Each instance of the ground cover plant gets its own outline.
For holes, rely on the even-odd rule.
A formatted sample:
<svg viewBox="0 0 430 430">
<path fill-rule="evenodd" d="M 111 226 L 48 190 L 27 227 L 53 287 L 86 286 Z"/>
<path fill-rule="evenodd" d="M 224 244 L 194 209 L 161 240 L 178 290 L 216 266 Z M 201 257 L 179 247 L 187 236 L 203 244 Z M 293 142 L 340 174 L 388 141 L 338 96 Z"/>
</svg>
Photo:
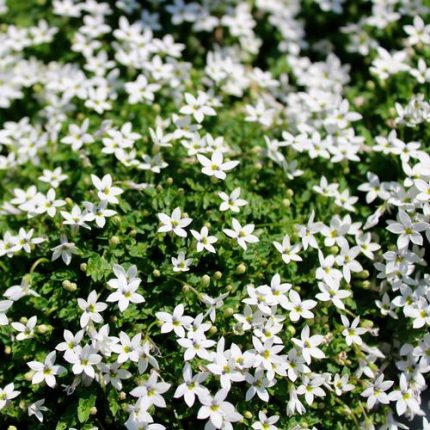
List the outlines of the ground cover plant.
<svg viewBox="0 0 430 430">
<path fill-rule="evenodd" d="M 430 366 L 430 279 L 427 265 L 430 235 L 430 124 L 430 4 L 424 0 L 257 0 L 253 1 L 113 0 L 0 0 L 0 339 L 0 428 L 5 429 L 149 429 L 228 429 L 282 430 L 407 429 L 413 417 L 428 430 L 423 395 Z"/>
</svg>

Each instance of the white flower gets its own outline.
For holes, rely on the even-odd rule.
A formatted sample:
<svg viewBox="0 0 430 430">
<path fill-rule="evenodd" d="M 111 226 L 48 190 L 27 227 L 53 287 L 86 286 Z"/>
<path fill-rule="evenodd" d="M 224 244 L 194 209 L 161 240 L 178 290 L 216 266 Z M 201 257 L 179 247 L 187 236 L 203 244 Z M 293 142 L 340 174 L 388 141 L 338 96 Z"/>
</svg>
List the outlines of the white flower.
<svg viewBox="0 0 430 430">
<path fill-rule="evenodd" d="M 61 211 L 61 215 L 62 215 L 64 219 L 63 223 L 66 225 L 71 225 L 75 227 L 84 227 L 91 231 L 91 227 L 86 223 L 93 221 L 95 217 L 93 213 L 86 211 L 82 212 L 78 205 L 74 205 L 71 212 Z"/>
<path fill-rule="evenodd" d="M 14 383 L 10 383 L 3 388 L 0 388 L 0 410 L 4 408 L 8 402 L 8 401 L 13 399 L 17 397 L 20 393 L 20 391 L 15 391 L 14 388 Z"/>
<path fill-rule="evenodd" d="M 423 245 L 423 239 L 420 232 L 424 231 L 429 228 L 429 224 L 424 222 L 419 222 L 413 223 L 411 219 L 407 213 L 401 209 L 399 209 L 398 218 L 398 223 L 391 220 L 387 220 L 389 224 L 387 228 L 391 233 L 399 234 L 397 241 L 397 246 L 400 248 L 404 248 L 408 247 L 410 241 L 415 244 L 419 245 Z"/>
<path fill-rule="evenodd" d="M 123 191 L 120 187 L 112 186 L 112 178 L 110 174 L 106 175 L 101 179 L 92 173 L 91 178 L 94 185 L 98 191 L 97 195 L 101 201 L 107 201 L 108 203 L 115 204 L 119 203 L 117 196 L 123 193 Z"/>
<path fill-rule="evenodd" d="M 277 250 L 281 253 L 283 261 L 287 264 L 293 261 L 302 261 L 302 258 L 297 254 L 300 252 L 301 248 L 300 244 L 291 245 L 289 236 L 290 235 L 286 234 L 283 239 L 282 244 L 278 242 L 274 241 L 273 244 Z"/>
<path fill-rule="evenodd" d="M 186 259 L 185 254 L 183 251 L 179 252 L 177 257 L 172 257 L 171 259 L 173 266 L 173 271 L 176 272 L 184 272 L 189 271 L 189 268 L 192 263 L 193 259 L 191 258 Z"/>
<path fill-rule="evenodd" d="M 221 429 L 227 423 L 240 421 L 242 417 L 239 413 L 237 413 L 233 405 L 225 400 L 229 391 L 225 389 L 220 389 L 213 397 L 210 395 L 206 396 L 201 399 L 201 406 L 198 412 L 197 419 L 208 419 L 215 429 Z M 231 428 L 231 426 L 227 428 Z"/>
<path fill-rule="evenodd" d="M 173 231 L 177 235 L 181 237 L 186 237 L 187 233 L 184 227 L 188 226 L 192 221 L 192 219 L 187 217 L 182 217 L 181 210 L 178 206 L 172 211 L 171 217 L 163 213 L 158 213 L 157 215 L 162 225 L 158 228 L 158 232 L 168 232 Z"/>
<path fill-rule="evenodd" d="M 108 285 L 112 288 L 116 289 L 116 291 L 112 293 L 107 297 L 106 302 L 118 302 L 119 311 L 123 312 L 129 306 L 130 302 L 135 304 L 144 303 L 145 301 L 144 297 L 141 294 L 137 293 L 141 280 L 142 279 L 137 278 L 129 279 L 120 272 L 119 275 L 116 279 L 112 279 L 108 281 Z"/>
<path fill-rule="evenodd" d="M 372 409 L 377 403 L 388 404 L 390 401 L 389 395 L 385 392 L 393 385 L 394 381 L 384 381 L 384 374 L 381 374 L 374 382 L 370 383 L 369 387 L 364 390 L 360 395 L 367 398 L 367 405 L 368 409 Z"/>
<path fill-rule="evenodd" d="M 75 350 L 68 350 L 64 356 L 65 360 L 72 364 L 73 364 L 72 369 L 73 373 L 77 375 L 83 373 L 89 377 L 89 378 L 94 379 L 95 375 L 95 371 L 93 366 L 98 365 L 102 358 L 96 351 L 93 347 L 89 345 L 85 345 L 83 348 L 79 347 Z"/>
<path fill-rule="evenodd" d="M 313 357 L 319 359 L 326 357 L 322 350 L 317 347 L 322 343 L 323 339 L 323 335 L 316 335 L 310 336 L 310 328 L 306 325 L 301 332 L 301 339 L 293 338 L 291 339 L 295 344 L 301 348 L 301 352 L 306 363 L 309 364 L 311 363 L 311 358 Z"/>
<path fill-rule="evenodd" d="M 97 302 L 97 293 L 94 289 L 88 296 L 87 300 L 80 298 L 77 299 L 78 305 L 83 312 L 80 319 L 80 323 L 82 328 L 86 327 L 91 321 L 98 323 L 103 322 L 103 319 L 99 312 L 103 311 L 107 308 L 107 304 L 101 302 Z"/>
<path fill-rule="evenodd" d="M 7 319 L 6 313 L 9 308 L 14 304 L 13 300 L 1 300 L 0 303 L 0 326 L 4 326 L 9 324 L 8 317 Z"/>
<path fill-rule="evenodd" d="M 78 250 L 73 242 L 69 242 L 66 236 L 63 233 L 60 237 L 61 243 L 55 247 L 50 250 L 53 251 L 52 261 L 54 261 L 61 257 L 63 261 L 66 265 L 70 264 L 72 258 L 72 254 L 77 254 Z"/>
<path fill-rule="evenodd" d="M 166 312 L 157 312 L 156 316 L 162 323 L 161 329 L 161 333 L 168 333 L 173 330 L 178 337 L 185 337 L 185 332 L 184 327 L 188 327 L 193 323 L 193 318 L 189 316 L 184 316 L 184 307 L 181 303 L 175 307 L 172 315 Z"/>
<path fill-rule="evenodd" d="M 54 388 L 56 384 L 56 380 L 55 376 L 61 374 L 66 369 L 59 365 L 55 365 L 56 353 L 55 351 L 51 351 L 46 357 L 44 363 L 36 361 L 31 361 L 26 364 L 35 372 L 32 378 L 32 384 L 39 384 L 44 381 L 49 387 Z"/>
<path fill-rule="evenodd" d="M 308 319 L 314 317 L 314 314 L 309 310 L 316 306 L 317 302 L 313 300 L 306 300 L 302 301 L 299 294 L 294 290 L 289 290 L 289 300 L 284 309 L 290 310 L 289 317 L 292 322 L 296 322 L 301 318 Z"/>
<path fill-rule="evenodd" d="M 184 400 L 188 407 L 192 407 L 195 402 L 196 394 L 200 401 L 203 397 L 207 397 L 209 395 L 209 391 L 205 387 L 201 385 L 207 378 L 209 374 L 206 372 L 200 372 L 193 376 L 191 367 L 189 363 L 185 363 L 183 370 L 183 378 L 184 382 L 178 386 L 173 396 L 176 398 L 184 397 Z"/>
<path fill-rule="evenodd" d="M 29 405 L 27 410 L 29 416 L 33 416 L 33 415 L 41 422 L 43 422 L 43 412 L 49 411 L 48 410 L 48 409 L 45 405 L 44 407 L 45 399 L 41 399 Z"/>
<path fill-rule="evenodd" d="M 258 415 L 259 421 L 254 423 L 253 423 L 251 427 L 255 430 L 276 430 L 279 428 L 274 425 L 277 421 L 278 421 L 280 417 L 276 415 L 275 415 L 268 417 L 264 412 L 260 411 Z"/>
<path fill-rule="evenodd" d="M 89 118 L 85 119 L 80 127 L 78 125 L 72 124 L 69 125 L 69 135 L 61 139 L 61 142 L 66 144 L 71 145 L 72 149 L 75 151 L 79 150 L 84 144 L 93 143 L 95 139 L 89 134 L 87 132 L 89 125 Z"/>
<path fill-rule="evenodd" d="M 182 107 L 179 112 L 185 115 L 192 115 L 197 122 L 200 123 L 204 120 L 205 115 L 208 116 L 215 116 L 216 114 L 215 110 L 209 105 L 209 98 L 207 94 L 199 90 L 198 96 L 196 97 L 189 93 L 184 94 L 186 105 Z"/>
<path fill-rule="evenodd" d="M 200 162 L 203 167 L 202 170 L 203 173 L 209 176 L 214 176 L 219 179 L 223 180 L 227 177 L 225 172 L 231 170 L 239 164 L 239 161 L 230 161 L 224 162 L 223 153 L 218 150 L 213 152 L 210 159 L 205 156 L 201 154 L 197 154 L 198 161 Z"/>
<path fill-rule="evenodd" d="M 354 318 L 351 324 L 346 316 L 342 315 L 341 316 L 342 323 L 345 328 L 342 332 L 342 334 L 345 338 L 345 340 L 348 346 L 351 346 L 353 343 L 359 345 L 363 345 L 363 342 L 360 336 L 367 332 L 367 329 L 358 326 L 360 319 L 359 317 Z"/>
<path fill-rule="evenodd" d="M 242 227 L 237 219 L 233 218 L 232 221 L 233 230 L 231 229 L 223 229 L 223 232 L 228 236 L 236 240 L 239 245 L 245 250 L 247 249 L 247 243 L 255 243 L 260 240 L 254 235 L 252 233 L 255 227 L 253 224 L 248 224 Z"/>
<path fill-rule="evenodd" d="M 18 331 L 19 333 L 16 338 L 18 340 L 23 340 L 28 339 L 34 336 L 34 329 L 36 325 L 37 321 L 37 316 L 32 316 L 34 317 L 29 318 L 25 325 L 19 322 L 12 322 L 11 325 L 14 329 Z"/>
<path fill-rule="evenodd" d="M 235 188 L 230 195 L 229 195 L 224 192 L 218 192 L 219 197 L 224 201 L 219 206 L 220 211 L 225 211 L 230 210 L 233 212 L 237 213 L 240 211 L 240 207 L 247 205 L 249 203 L 245 200 L 240 198 L 241 188 Z"/>
<path fill-rule="evenodd" d="M 340 289 L 340 281 L 334 281 L 330 284 L 326 284 L 325 282 L 318 282 L 318 286 L 321 292 L 321 293 L 316 294 L 316 298 L 321 301 L 331 301 L 337 308 L 342 309 L 346 309 L 342 301 L 353 294 L 349 291 Z"/>
<path fill-rule="evenodd" d="M 218 239 L 214 236 L 209 236 L 208 228 L 205 226 L 201 229 L 200 233 L 194 230 L 191 230 L 191 233 L 197 241 L 197 252 L 200 252 L 204 250 L 204 249 L 212 253 L 213 253 L 217 252 L 212 244 L 216 242 L 217 242 Z"/>
</svg>

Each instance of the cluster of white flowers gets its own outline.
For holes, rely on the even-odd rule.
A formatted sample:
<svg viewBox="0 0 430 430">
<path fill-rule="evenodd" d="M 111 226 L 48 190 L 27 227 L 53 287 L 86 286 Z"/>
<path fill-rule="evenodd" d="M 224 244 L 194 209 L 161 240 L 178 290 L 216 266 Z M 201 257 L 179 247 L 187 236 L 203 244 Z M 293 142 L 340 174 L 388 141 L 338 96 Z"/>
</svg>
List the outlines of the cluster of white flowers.
<svg viewBox="0 0 430 430">
<path fill-rule="evenodd" d="M 430 371 L 430 284 L 425 248 L 430 240 L 430 158 L 424 142 L 410 141 L 404 131 L 430 124 L 430 103 L 422 86 L 430 83 L 430 68 L 421 57 L 430 44 L 430 28 L 420 16 L 430 12 L 422 1 L 373 0 L 369 16 L 342 28 L 348 51 L 366 58 L 373 88 L 405 73 L 418 90 L 405 104 L 393 98 L 388 126 L 369 137 L 360 132 L 362 97 L 348 102 L 345 88 L 351 80 L 351 66 L 342 63 L 331 47 L 313 48 L 325 57 L 316 62 L 306 55 L 307 42 L 299 0 L 258 0 L 254 2 L 230 1 L 221 10 L 216 2 L 154 1 L 157 12 L 144 10 L 138 1 L 52 0 L 53 15 L 80 23 L 71 40 L 71 50 L 82 62 L 44 61 L 28 56 L 26 50 L 53 42 L 60 29 L 42 20 L 35 26 L 24 28 L 8 25 L 0 30 L 0 109 L 12 109 L 15 102 L 31 96 L 40 109 L 15 121 L 6 121 L 0 130 L 0 171 L 16 173 L 26 164 L 40 170 L 37 184 L 21 178 L 22 188 L 7 189 L 0 214 L 19 228 L 3 227 L 0 254 L 5 264 L 45 245 L 51 261 L 69 266 L 81 251 L 76 244 L 91 229 L 103 232 L 112 217 L 132 209 L 122 204 L 126 196 L 155 185 L 149 181 L 173 165 L 185 182 L 188 168 L 194 167 L 198 178 L 211 184 L 219 205 L 209 209 L 219 216 L 219 223 L 207 223 L 204 215 L 173 204 L 149 215 L 160 222 L 151 224 L 160 241 L 174 239 L 183 246 L 168 256 L 173 272 L 193 272 L 193 262 L 201 255 L 216 255 L 222 246 L 244 255 L 264 240 L 265 230 L 252 219 L 252 184 L 247 190 L 230 181 L 246 167 L 240 147 L 208 131 L 210 122 L 223 121 L 222 112 L 232 99 L 248 98 L 235 112 L 261 135 L 260 146 L 251 150 L 258 159 L 257 168 L 281 172 L 287 184 L 306 175 L 305 162 L 324 161 L 348 174 L 349 164 L 362 162 L 368 155 L 379 155 L 401 167 L 404 177 L 385 182 L 368 167 L 356 190 L 343 181 L 329 183 L 330 172 L 321 172 L 320 183 L 307 188 L 319 205 L 306 211 L 302 223 L 279 228 L 277 240 L 269 244 L 280 270 L 263 274 L 265 281 L 233 291 L 242 309 L 227 306 L 232 291 L 220 291 L 215 298 L 186 284 L 204 309 L 195 316 L 187 315 L 187 303 L 178 303 L 170 311 L 161 305 L 154 318 L 163 334 L 172 335 L 183 355 L 181 382 L 164 375 L 160 363 L 166 353 L 141 329 L 119 327 L 103 316 L 108 309 L 121 315 L 134 306 L 142 309 L 148 300 L 136 265 L 112 264 L 113 275 L 103 288 L 77 298 L 79 331 L 64 330 L 64 339 L 40 361 L 29 359 L 29 381 L 56 389 L 59 378 L 67 378 L 66 391 L 70 396 L 79 385 L 110 385 L 124 398 L 131 395 L 125 427 L 130 430 L 164 430 L 166 426 L 155 423 L 158 408 L 166 408 L 166 392 L 191 407 L 196 404 L 196 418 L 205 421 L 205 430 L 228 429 L 250 417 L 227 399 L 236 385 L 243 388 L 243 401 L 262 401 L 258 416 L 251 416 L 250 429 L 275 430 L 283 412 L 270 416 L 265 408 L 280 381 L 287 384 L 286 409 L 288 416 L 305 414 L 330 392 L 339 397 L 354 390 L 369 412 L 382 404 L 392 407 L 380 430 L 408 428 L 396 420 L 424 415 L 421 393 L 427 388 L 425 377 Z M 14 343 L 31 339 L 40 328 L 36 315 L 24 315 L 16 322 L 7 317 L 16 302 L 41 295 L 24 276 L 21 283 L 7 288 L 0 303 L 0 326 L 12 326 Z M 278 47 L 291 71 L 275 76 L 251 63 L 263 44 L 255 26 L 262 15 L 279 35 Z M 205 54 L 199 85 L 191 85 L 194 64 L 187 60 L 187 41 L 176 40 L 172 34 L 160 35 L 166 16 L 171 27 L 188 26 L 190 34 L 214 37 L 215 43 Z M 405 342 L 377 343 L 381 328 L 373 320 L 384 317 L 396 319 L 420 331 Z M 402 49 L 393 52 L 384 48 L 368 28 L 383 30 L 403 17 L 411 23 L 402 27 Z M 278 272 L 299 262 L 312 274 L 318 292 L 312 298 L 306 285 L 294 285 Z M 90 201 L 70 198 L 64 191 L 74 186 L 76 165 L 83 169 Z M 379 296 L 364 319 L 355 304 L 355 285 Z M 162 113 L 146 128 L 141 127 L 132 108 L 136 106 Z M 0 388 L 0 411 L 20 394 L 13 381 Z M 345 0 L 314 0 L 320 10 L 341 14 L 345 7 Z M 31 225 L 41 218 L 61 232 L 59 243 Z M 232 341 L 228 335 L 216 336 L 220 314 L 232 318 L 231 334 L 242 342 Z M 43 421 L 45 398 L 28 406 L 28 415 Z M 335 356 L 343 371 L 321 371 L 318 365 Z M 327 322 L 330 308 L 332 321 L 325 332 L 315 332 L 313 321 Z M 345 350 L 329 351 L 334 337 L 345 343 Z M 53 156 L 59 148 L 69 153 L 72 163 Z M 126 100 L 131 111 L 110 117 Z M 366 219 L 358 209 L 360 197 L 367 202 Z M 332 198 L 337 213 L 323 213 Z M 364 420 L 359 428 L 374 429 L 372 420 Z M 51 169 L 39 169 L 44 160 L 52 158 Z M 133 388 L 124 393 L 125 380 L 133 381 Z M 343 405 L 355 420 L 354 405 Z M 0 13 L 7 13 L 6 3 L 0 0 Z M 223 33 L 228 33 L 231 43 L 223 44 Z M 358 362 L 353 370 L 348 354 Z M 395 371 L 384 373 L 390 362 Z M 373 270 L 376 279 L 367 280 Z M 166 112 L 159 106 L 169 103 Z M 28 272 L 34 272 L 38 259 Z"/>
</svg>

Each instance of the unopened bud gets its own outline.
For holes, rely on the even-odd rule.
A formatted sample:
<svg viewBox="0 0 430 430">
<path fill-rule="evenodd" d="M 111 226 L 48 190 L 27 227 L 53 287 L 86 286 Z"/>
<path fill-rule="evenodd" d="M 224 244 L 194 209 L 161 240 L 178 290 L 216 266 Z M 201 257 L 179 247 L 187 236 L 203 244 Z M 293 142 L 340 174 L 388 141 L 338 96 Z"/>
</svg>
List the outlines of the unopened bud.
<svg viewBox="0 0 430 430">
<path fill-rule="evenodd" d="M 84 272 L 86 272 L 87 268 L 87 263 L 81 263 L 80 266 L 80 270 Z"/>
<path fill-rule="evenodd" d="M 158 269 L 154 269 L 152 273 L 154 277 L 160 277 L 161 275 L 160 271 Z"/>
<path fill-rule="evenodd" d="M 6 346 L 4 350 L 4 352 L 6 355 L 10 355 L 12 351 L 11 347 L 10 346 Z"/>
<path fill-rule="evenodd" d="M 132 238 L 136 237 L 137 233 L 138 232 L 134 229 L 129 232 L 130 237 L 134 237 Z"/>
<path fill-rule="evenodd" d="M 234 314 L 234 310 L 230 307 L 224 310 L 224 316 L 229 317 L 230 317 Z"/>
<path fill-rule="evenodd" d="M 121 224 L 121 216 L 119 215 L 114 215 L 116 216 L 112 217 L 112 223 L 117 226 Z"/>
<path fill-rule="evenodd" d="M 209 330 L 209 334 L 213 335 L 213 334 L 217 333 L 218 330 L 216 326 L 211 326 L 211 328 Z"/>
<path fill-rule="evenodd" d="M 239 264 L 236 268 L 236 274 L 243 274 L 245 273 L 247 268 L 245 264 L 243 263 Z"/>
<path fill-rule="evenodd" d="M 73 292 L 77 290 L 77 284 L 68 280 L 64 280 L 62 284 L 63 287 L 66 291 Z"/>
<path fill-rule="evenodd" d="M 202 285 L 207 286 L 210 284 L 210 277 L 207 275 L 203 275 L 201 279 L 201 281 Z"/>
<path fill-rule="evenodd" d="M 222 278 L 222 273 L 220 271 L 216 271 L 213 276 L 214 276 L 215 279 L 218 280 Z"/>
<path fill-rule="evenodd" d="M 35 372 L 33 371 L 29 371 L 24 374 L 24 379 L 29 382 L 32 381 L 33 376 Z"/>
<path fill-rule="evenodd" d="M 329 248 L 329 253 L 334 255 L 337 254 L 338 254 L 339 250 L 338 246 L 335 245 Z"/>
<path fill-rule="evenodd" d="M 188 293 L 191 289 L 191 286 L 188 284 L 184 284 L 182 288 L 182 290 L 184 293 Z"/>
<path fill-rule="evenodd" d="M 170 178 L 167 178 L 166 182 L 168 185 L 172 185 L 174 181 L 172 177 L 168 177 Z"/>
<path fill-rule="evenodd" d="M 119 244 L 120 242 L 120 238 L 117 236 L 112 236 L 109 242 L 110 242 L 111 245 L 115 245 L 114 246 Z"/>
<path fill-rule="evenodd" d="M 122 401 L 126 399 L 127 395 L 124 391 L 121 391 L 119 394 L 119 400 L 123 400 Z"/>
<path fill-rule="evenodd" d="M 288 325 L 286 328 L 289 334 L 292 336 L 296 334 L 296 330 L 294 326 L 292 325 Z"/>
<path fill-rule="evenodd" d="M 51 328 L 47 325 L 43 324 L 36 326 L 36 331 L 40 334 L 44 334 L 48 332 L 50 329 Z"/>
<path fill-rule="evenodd" d="M 283 199 L 282 202 L 283 206 L 288 207 L 290 207 L 291 203 L 289 199 Z"/>
<path fill-rule="evenodd" d="M 361 322 L 361 326 L 365 328 L 373 328 L 374 326 L 374 325 L 373 321 L 372 321 L 368 319 L 363 319 Z"/>
<path fill-rule="evenodd" d="M 244 417 L 247 419 L 251 419 L 253 416 L 253 414 L 249 411 L 245 411 L 244 413 Z"/>
<path fill-rule="evenodd" d="M 358 278 L 363 279 L 367 279 L 369 276 L 370 275 L 368 270 L 364 270 L 362 271 L 357 273 L 356 276 Z"/>
<path fill-rule="evenodd" d="M 73 201 L 70 197 L 66 197 L 65 200 L 66 204 L 69 206 L 73 206 Z"/>
<path fill-rule="evenodd" d="M 288 190 L 287 188 L 287 195 L 288 197 L 292 197 L 294 195 L 294 191 L 293 190 L 289 188 Z"/>
<path fill-rule="evenodd" d="M 96 407 L 94 406 L 90 408 L 90 415 L 94 415 L 93 416 L 97 414 L 97 412 L 98 412 Z"/>
</svg>

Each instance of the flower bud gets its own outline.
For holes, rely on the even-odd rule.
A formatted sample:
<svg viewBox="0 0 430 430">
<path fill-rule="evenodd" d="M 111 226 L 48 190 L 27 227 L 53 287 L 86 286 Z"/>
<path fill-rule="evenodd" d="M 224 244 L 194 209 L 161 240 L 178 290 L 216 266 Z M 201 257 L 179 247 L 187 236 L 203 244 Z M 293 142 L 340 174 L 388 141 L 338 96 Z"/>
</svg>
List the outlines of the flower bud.
<svg viewBox="0 0 430 430">
<path fill-rule="evenodd" d="M 188 284 L 184 284 L 182 288 L 182 290 L 184 293 L 188 293 L 191 289 L 191 286 Z"/>
<path fill-rule="evenodd" d="M 96 407 L 94 406 L 90 408 L 90 415 L 94 415 L 93 416 L 97 414 L 97 412 L 98 412 Z"/>
<path fill-rule="evenodd" d="M 87 263 L 81 263 L 80 266 L 80 270 L 84 272 L 86 272 L 87 268 Z"/>
<path fill-rule="evenodd" d="M 161 274 L 159 270 L 158 269 L 154 269 L 152 273 L 154 277 L 158 278 L 159 276 L 160 278 Z"/>
<path fill-rule="evenodd" d="M 8 430 L 18 430 L 18 428 L 17 427 L 13 425 L 9 425 L 7 429 Z"/>
<path fill-rule="evenodd" d="M 133 229 L 129 232 L 129 236 L 134 238 L 134 236 L 135 238 L 137 234 L 137 230 Z"/>
<path fill-rule="evenodd" d="M 294 191 L 290 188 L 286 190 L 288 191 L 286 192 L 288 197 L 292 197 L 294 195 Z"/>
<path fill-rule="evenodd" d="M 67 197 L 64 199 L 67 205 L 69 206 L 73 206 L 73 200 L 69 197 Z"/>
<path fill-rule="evenodd" d="M 234 289 L 234 286 L 230 284 L 229 283 L 226 287 L 226 290 L 230 292 L 231 291 Z"/>
<path fill-rule="evenodd" d="M 6 355 L 10 355 L 12 351 L 11 347 L 10 346 L 6 346 L 4 350 L 4 352 Z"/>
<path fill-rule="evenodd" d="M 355 276 L 358 278 L 363 279 L 367 279 L 369 276 L 370 275 L 368 270 L 362 270 L 364 271 L 358 272 Z"/>
<path fill-rule="evenodd" d="M 223 314 L 227 317 L 231 317 L 234 313 L 234 312 L 233 308 L 230 307 L 225 309 Z"/>
<path fill-rule="evenodd" d="M 336 253 L 337 255 L 339 251 L 339 247 L 335 245 L 329 248 L 329 253 L 335 255 Z"/>
<path fill-rule="evenodd" d="M 36 329 L 37 333 L 41 334 L 45 334 L 46 333 L 50 330 L 50 326 L 43 324 L 36 326 Z"/>
<path fill-rule="evenodd" d="M 283 206 L 288 208 L 289 207 L 291 206 L 291 203 L 289 199 L 283 199 L 282 202 Z"/>
<path fill-rule="evenodd" d="M 245 411 L 244 413 L 244 417 L 247 419 L 251 419 L 253 416 L 252 412 L 249 411 Z"/>
<path fill-rule="evenodd" d="M 296 334 L 296 330 L 294 326 L 292 325 L 288 325 L 286 328 L 288 333 L 292 336 L 294 336 Z"/>
<path fill-rule="evenodd" d="M 116 216 L 112 217 L 112 223 L 117 226 L 120 225 L 121 221 L 121 216 L 119 215 L 114 215 Z"/>
<path fill-rule="evenodd" d="M 117 236 L 112 236 L 109 242 L 110 244 L 114 246 L 119 244 L 120 242 L 120 238 Z"/>
<path fill-rule="evenodd" d="M 166 182 L 168 185 L 172 185 L 174 181 L 172 177 L 168 177 L 170 178 L 167 178 Z"/>
<path fill-rule="evenodd" d="M 208 286 L 210 284 L 210 280 L 211 280 L 209 276 L 207 275 L 203 275 L 201 279 L 201 284 L 204 286 Z"/>
<path fill-rule="evenodd" d="M 68 280 L 64 280 L 62 283 L 63 288 L 67 291 L 72 292 L 76 291 L 77 289 L 77 284 Z"/>
<path fill-rule="evenodd" d="M 372 321 L 368 319 L 363 319 L 361 322 L 361 326 L 364 328 L 373 328 L 374 326 L 374 325 L 373 321 Z"/>
<path fill-rule="evenodd" d="M 24 374 L 24 379 L 29 382 L 33 381 L 32 380 L 32 378 L 35 372 L 33 371 L 29 371 Z"/>
<path fill-rule="evenodd" d="M 119 394 L 119 400 L 123 400 L 122 401 L 126 399 L 127 395 L 124 391 L 121 391 Z"/>
<path fill-rule="evenodd" d="M 213 276 L 216 280 L 218 280 L 222 278 L 222 273 L 220 271 L 216 271 Z"/>
<path fill-rule="evenodd" d="M 24 316 L 20 318 L 19 321 L 20 323 L 25 324 L 28 322 L 28 318 Z"/>
<path fill-rule="evenodd" d="M 245 273 L 247 268 L 245 264 L 243 263 L 239 264 L 236 268 L 236 274 L 243 274 Z"/>
<path fill-rule="evenodd" d="M 209 328 L 209 334 L 211 335 L 215 335 L 213 334 L 217 333 L 218 330 L 216 326 L 211 326 L 210 330 Z"/>
</svg>

